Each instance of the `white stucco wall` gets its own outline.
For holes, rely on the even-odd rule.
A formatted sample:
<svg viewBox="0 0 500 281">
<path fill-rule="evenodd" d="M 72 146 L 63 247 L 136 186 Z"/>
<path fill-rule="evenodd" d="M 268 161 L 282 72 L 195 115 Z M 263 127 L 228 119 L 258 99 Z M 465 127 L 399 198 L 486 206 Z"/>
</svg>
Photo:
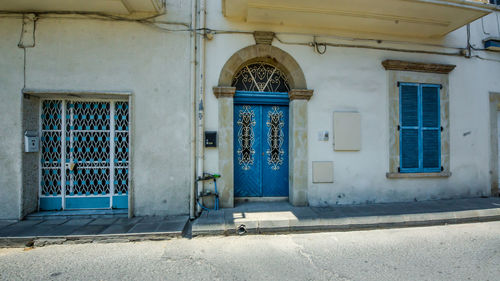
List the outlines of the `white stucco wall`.
<svg viewBox="0 0 500 281">
<path fill-rule="evenodd" d="M 488 92 L 500 92 L 500 63 L 472 58 L 404 53 L 376 50 L 328 47 L 324 55 L 316 54 L 311 47 L 282 44 L 274 40 L 273 45 L 289 53 L 301 65 L 309 89 L 314 89 L 314 95 L 308 105 L 308 202 L 315 206 L 353 203 L 403 201 L 489 195 L 489 127 Z M 41 17 L 37 22 L 36 46 L 26 50 L 26 87 L 31 89 L 85 91 L 132 91 L 132 137 L 134 204 L 134 215 L 162 215 L 187 214 L 189 210 L 189 191 L 192 183 L 190 151 L 192 109 L 190 102 L 190 37 L 188 32 L 166 32 L 139 23 L 58 17 L 54 18 Z M 452 177 L 439 179 L 387 179 L 385 175 L 389 170 L 388 101 L 387 73 L 380 64 L 385 58 L 422 62 L 456 64 L 456 69 L 449 75 L 450 89 L 450 161 Z M 0 17 L 0 96 L 2 100 L 0 106 L 2 130 L 0 140 L 0 219 L 18 219 L 21 215 L 22 155 L 22 96 L 24 63 L 23 50 L 17 47 L 21 30 L 21 18 Z M 218 127 L 218 102 L 210 89 L 217 84 L 221 69 L 230 56 L 240 49 L 255 43 L 252 34 L 224 33 L 207 42 L 205 119 L 206 131 L 216 131 Z M 362 120 L 362 147 L 360 152 L 334 152 L 332 139 L 322 143 L 317 140 L 318 131 L 328 130 L 332 136 L 333 111 L 354 110 L 360 112 Z M 274 31 L 286 42 L 311 42 L 313 35 L 325 30 L 310 30 L 310 34 L 295 34 L 293 27 L 260 25 L 229 21 L 222 16 L 221 1 L 208 1 L 207 27 L 215 30 L 238 31 Z M 489 36 L 500 36 L 495 14 L 484 18 L 484 32 L 480 19 L 471 25 L 472 42 L 478 48 L 482 47 L 482 38 Z M 167 0 L 167 15 L 160 20 L 190 23 L 190 0 Z M 334 161 L 334 184 L 312 184 L 311 161 Z M 451 52 L 455 50 L 389 42 L 367 43 L 320 36 L 318 42 L 365 44 L 382 47 L 421 49 Z M 425 41 L 429 43 L 460 47 L 466 47 L 466 29 L 462 28 L 442 39 Z M 218 148 L 206 148 L 205 171 L 218 173 Z M 500 59 L 498 53 L 474 52 L 486 58 Z M 171 28 L 185 29 L 182 25 Z"/>
<path fill-rule="evenodd" d="M 314 95 L 308 105 L 308 133 L 309 137 L 308 152 L 308 200 L 310 205 L 318 206 L 355 203 L 407 201 L 460 197 L 476 197 L 490 194 L 489 167 L 489 91 L 500 91 L 499 75 L 500 63 L 476 58 L 468 59 L 461 57 L 406 53 L 365 49 L 328 47 L 325 54 L 319 55 L 308 46 L 286 45 L 274 40 L 273 45 L 289 53 L 300 65 L 305 75 L 308 88 L 314 90 Z M 450 92 L 450 163 L 452 176 L 448 178 L 408 179 L 387 179 L 386 174 L 389 170 L 388 75 L 380 63 L 387 59 L 432 63 L 455 64 L 457 68 L 449 74 Z M 244 47 L 255 44 L 252 34 L 219 34 L 207 43 L 207 87 L 217 86 L 219 75 L 222 67 L 232 54 Z M 362 147 L 360 152 L 342 152 L 333 150 L 332 132 L 334 111 L 357 111 L 362 115 Z M 251 25 L 240 22 L 233 22 L 222 17 L 220 4 L 215 1 L 210 4 L 208 12 L 208 26 L 214 29 L 238 31 L 275 31 L 281 39 L 290 42 L 310 42 L 318 30 L 310 30 L 310 34 L 284 34 L 294 32 L 292 28 L 280 26 Z M 479 20 L 471 24 L 472 43 L 477 48 L 482 48 L 481 40 L 488 36 L 499 36 L 495 14 L 484 18 L 484 31 Z M 358 44 L 369 44 L 379 47 L 431 50 L 445 52 L 456 52 L 456 50 L 401 43 L 368 43 L 361 41 L 348 41 L 325 36 L 317 38 L 319 42 Z M 312 184 L 311 161 L 334 161 L 334 184 Z M 424 43 L 461 47 L 466 47 L 466 28 L 464 27 L 439 40 L 429 40 Z M 209 93 L 206 98 L 207 130 L 217 130 L 217 99 Z M 207 149 L 205 164 L 215 172 L 217 168 L 218 155 L 216 149 Z M 329 142 L 317 141 L 318 131 L 330 131 Z M 486 58 L 500 59 L 498 54 L 483 52 L 474 52 Z"/>
<path fill-rule="evenodd" d="M 132 183 L 134 190 L 134 215 L 172 215 L 189 213 L 189 189 L 192 179 L 191 174 L 190 145 L 191 93 L 189 80 L 190 66 L 190 36 L 188 32 L 168 32 L 134 22 L 65 18 L 53 18 L 41 17 L 37 22 L 35 47 L 26 50 L 26 89 L 85 91 L 127 91 L 133 94 L 131 115 L 132 131 Z M 22 152 L 21 103 L 23 83 L 23 50 L 17 47 L 21 30 L 21 19 L 0 19 L 0 40 L 1 65 L 0 86 L 2 131 L 0 135 L 0 203 L 1 209 L 0 218 L 19 218 L 19 192 L 21 188 L 21 158 Z M 189 1 L 169 0 L 169 12 L 160 20 L 190 23 L 190 5 Z M 185 29 L 185 26 L 171 26 L 175 29 Z"/>
<path fill-rule="evenodd" d="M 21 109 L 22 97 L 20 90 L 23 86 L 23 50 L 16 47 L 18 45 L 21 19 L 0 18 L 0 52 L 1 56 L 0 63 L 0 96 L 2 100 L 0 107 L 1 116 L 0 121 L 1 126 L 0 141 L 0 207 L 1 205 L 0 219 L 18 219 L 20 215 L 20 197 L 22 176 L 21 172 L 22 168 L 22 134 L 21 130 L 22 122 L 22 113 Z"/>
</svg>

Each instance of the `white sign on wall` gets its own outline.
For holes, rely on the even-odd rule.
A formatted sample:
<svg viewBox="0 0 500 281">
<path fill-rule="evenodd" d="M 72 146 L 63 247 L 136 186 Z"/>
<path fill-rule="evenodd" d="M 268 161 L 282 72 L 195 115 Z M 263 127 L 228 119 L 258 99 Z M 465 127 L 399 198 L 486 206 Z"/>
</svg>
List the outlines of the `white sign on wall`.
<svg viewBox="0 0 500 281">
<path fill-rule="evenodd" d="M 334 136 L 334 151 L 357 151 L 361 150 L 361 118 L 360 113 L 356 112 L 334 112 L 334 124 L 333 128 Z"/>
</svg>

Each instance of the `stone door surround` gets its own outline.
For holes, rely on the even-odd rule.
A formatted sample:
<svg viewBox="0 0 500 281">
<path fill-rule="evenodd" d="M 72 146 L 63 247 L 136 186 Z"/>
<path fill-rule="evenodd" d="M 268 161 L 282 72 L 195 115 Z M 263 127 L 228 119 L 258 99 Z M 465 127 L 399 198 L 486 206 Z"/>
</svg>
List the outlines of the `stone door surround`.
<svg viewBox="0 0 500 281">
<path fill-rule="evenodd" d="M 293 57 L 284 51 L 271 45 L 258 44 L 243 48 L 232 55 L 222 68 L 217 86 L 213 87 L 213 91 L 218 100 L 218 138 L 219 172 L 222 176 L 218 181 L 219 197 L 221 206 L 225 208 L 232 208 L 234 204 L 234 167 L 233 156 L 234 150 L 233 135 L 233 113 L 234 109 L 233 98 L 237 88 L 231 86 L 232 80 L 242 66 L 258 61 L 262 61 L 274 65 L 284 72 L 289 82 L 291 89 L 289 93 L 290 102 L 289 109 L 289 202 L 295 206 L 304 206 L 308 204 L 307 196 L 308 174 L 308 153 L 307 126 L 308 122 L 307 103 L 313 94 L 313 90 L 307 89 L 305 77 L 300 67 Z"/>
</svg>

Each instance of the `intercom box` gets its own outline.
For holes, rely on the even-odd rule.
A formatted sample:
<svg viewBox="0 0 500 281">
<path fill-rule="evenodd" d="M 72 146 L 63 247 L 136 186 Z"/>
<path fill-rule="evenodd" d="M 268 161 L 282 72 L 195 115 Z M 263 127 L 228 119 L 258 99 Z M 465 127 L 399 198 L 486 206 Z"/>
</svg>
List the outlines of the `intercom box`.
<svg viewBox="0 0 500 281">
<path fill-rule="evenodd" d="M 38 133 L 35 131 L 26 131 L 24 136 L 25 140 L 24 139 L 25 147 L 25 152 L 38 152 L 39 150 L 39 140 Z"/>
<path fill-rule="evenodd" d="M 217 132 L 215 131 L 206 131 L 205 134 L 205 147 L 217 147 Z"/>
</svg>

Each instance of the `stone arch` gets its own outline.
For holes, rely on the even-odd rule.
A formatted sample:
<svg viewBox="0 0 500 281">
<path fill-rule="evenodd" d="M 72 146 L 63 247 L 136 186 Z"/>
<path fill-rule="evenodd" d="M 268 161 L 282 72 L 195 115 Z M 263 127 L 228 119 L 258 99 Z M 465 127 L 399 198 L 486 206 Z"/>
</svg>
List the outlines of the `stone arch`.
<svg viewBox="0 0 500 281">
<path fill-rule="evenodd" d="M 238 51 L 230 57 L 223 67 L 220 73 L 218 84 L 219 87 L 231 87 L 233 77 L 238 73 L 242 66 L 252 62 L 261 61 L 274 65 L 283 71 L 287 76 L 291 89 L 307 89 L 307 86 L 304 74 L 298 63 L 296 61 L 290 54 L 278 48 L 271 45 L 261 45 L 260 44 L 246 47 Z"/>
<path fill-rule="evenodd" d="M 290 99 L 289 111 L 289 202 L 295 206 L 303 206 L 307 205 L 308 170 L 307 165 L 307 145 L 308 141 L 307 128 L 307 103 L 313 95 L 313 90 L 307 88 L 305 77 L 303 72 L 296 60 L 288 53 L 271 45 L 257 44 L 241 49 L 231 56 L 222 69 L 219 77 L 218 86 L 213 87 L 213 94 L 218 98 L 218 142 L 219 172 L 222 176 L 217 183 L 221 207 L 233 208 L 234 204 L 234 165 L 233 160 L 234 142 L 233 120 L 234 122 L 233 99 L 237 89 L 231 86 L 233 78 L 245 65 L 258 61 L 272 64 L 282 71 L 287 77 L 290 89 L 288 95 Z"/>
</svg>

